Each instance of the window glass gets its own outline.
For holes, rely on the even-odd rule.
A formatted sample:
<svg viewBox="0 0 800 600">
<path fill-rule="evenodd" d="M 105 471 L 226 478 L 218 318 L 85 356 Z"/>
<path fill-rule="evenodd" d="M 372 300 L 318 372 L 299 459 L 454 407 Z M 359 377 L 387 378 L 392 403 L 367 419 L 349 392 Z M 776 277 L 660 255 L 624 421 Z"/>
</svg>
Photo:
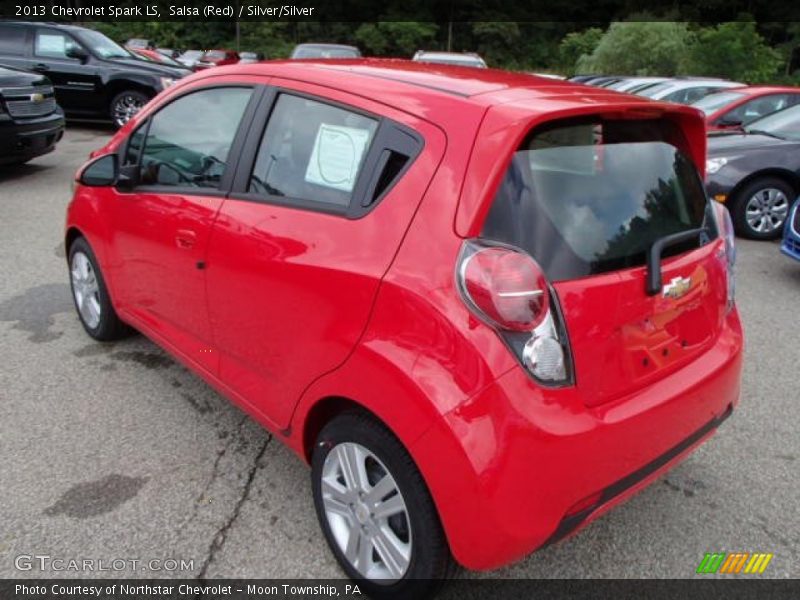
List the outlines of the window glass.
<svg viewBox="0 0 800 600">
<path fill-rule="evenodd" d="M 79 44 L 69 36 L 53 30 L 39 30 L 36 32 L 35 45 L 35 54 L 38 56 L 54 58 L 67 58 L 67 50 L 71 48 L 78 48 Z"/>
<path fill-rule="evenodd" d="M 718 110 L 741 99 L 743 94 L 736 92 L 717 92 L 704 97 L 692 105 L 703 111 L 706 116 L 713 114 Z"/>
<path fill-rule="evenodd" d="M 789 106 L 789 94 L 775 94 L 768 96 L 754 99 L 745 103 L 733 110 L 723 115 L 720 119 L 733 122 L 740 122 L 745 125 L 750 123 L 755 120 Z"/>
<path fill-rule="evenodd" d="M 0 24 L 0 54 L 9 55 L 25 55 L 25 47 L 26 33 L 24 28 Z"/>
<path fill-rule="evenodd" d="M 176 100 L 165 107 L 152 117 L 142 153 L 139 183 L 143 185 L 190 187 L 217 189 L 225 169 L 229 150 L 252 92 L 251 88 L 215 88 L 195 92 Z M 135 156 L 138 131 L 131 139 L 128 160 Z"/>
<path fill-rule="evenodd" d="M 693 163 L 667 140 L 675 134 L 669 130 L 670 125 L 659 121 L 602 121 L 558 126 L 533 135 L 515 154 L 483 226 L 482 237 L 521 247 L 537 260 L 552 281 L 571 279 L 645 264 L 646 250 L 659 238 L 701 226 L 705 219 L 708 204 L 702 184 Z M 692 241 L 665 249 L 665 256 L 696 248 L 699 242 Z"/>
<path fill-rule="evenodd" d="M 278 99 L 263 137 L 249 185 L 249 192 L 344 206 L 348 205 L 365 157 L 379 122 L 374 119 L 313 100 L 282 94 Z"/>
</svg>

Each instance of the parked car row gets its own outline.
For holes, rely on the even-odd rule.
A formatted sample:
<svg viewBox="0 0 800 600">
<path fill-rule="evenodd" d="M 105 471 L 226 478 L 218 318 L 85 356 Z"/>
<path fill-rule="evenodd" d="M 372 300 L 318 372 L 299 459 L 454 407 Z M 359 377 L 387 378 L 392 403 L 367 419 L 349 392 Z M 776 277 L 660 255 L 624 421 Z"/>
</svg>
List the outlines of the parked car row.
<svg viewBox="0 0 800 600">
<path fill-rule="evenodd" d="M 784 233 L 792 202 L 800 193 L 800 88 L 783 86 L 748 86 L 740 82 L 693 77 L 679 78 L 603 76 L 576 76 L 571 81 L 593 86 L 634 94 L 652 99 L 690 105 L 704 112 L 709 135 L 706 186 L 711 196 L 729 208 L 737 234 L 753 239 L 777 239 Z"/>
</svg>

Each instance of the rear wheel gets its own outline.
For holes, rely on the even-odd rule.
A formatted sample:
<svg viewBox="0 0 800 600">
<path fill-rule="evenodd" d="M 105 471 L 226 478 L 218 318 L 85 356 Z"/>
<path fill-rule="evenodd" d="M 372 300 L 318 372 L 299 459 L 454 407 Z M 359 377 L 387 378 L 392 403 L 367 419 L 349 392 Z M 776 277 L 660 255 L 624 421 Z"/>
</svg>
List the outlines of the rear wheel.
<svg viewBox="0 0 800 600">
<path fill-rule="evenodd" d="M 112 100 L 110 106 L 110 113 L 113 123 L 116 128 L 120 128 L 126 124 L 132 117 L 142 109 L 149 99 L 144 93 L 134 90 L 127 90 L 116 95 Z"/>
<path fill-rule="evenodd" d="M 736 193 L 732 207 L 732 218 L 737 233 L 744 237 L 759 240 L 768 240 L 775 239 L 781 236 L 791 204 L 796 194 L 789 183 L 779 178 L 773 177 L 764 177 L 752 181 Z"/>
<path fill-rule="evenodd" d="M 70 282 L 75 306 L 80 320 L 87 333 L 93 338 L 99 341 L 112 341 L 123 337 L 131 331 L 119 318 L 114 310 L 103 278 L 92 250 L 85 238 L 79 237 L 70 245 L 69 252 Z"/>
<path fill-rule="evenodd" d="M 433 595 L 451 573 L 454 565 L 438 515 L 425 483 L 409 454 L 393 434 L 370 417 L 359 413 L 344 413 L 323 428 L 317 440 L 312 459 L 312 488 L 317 515 L 327 541 L 341 566 L 366 594 L 376 599 L 419 598 Z"/>
</svg>

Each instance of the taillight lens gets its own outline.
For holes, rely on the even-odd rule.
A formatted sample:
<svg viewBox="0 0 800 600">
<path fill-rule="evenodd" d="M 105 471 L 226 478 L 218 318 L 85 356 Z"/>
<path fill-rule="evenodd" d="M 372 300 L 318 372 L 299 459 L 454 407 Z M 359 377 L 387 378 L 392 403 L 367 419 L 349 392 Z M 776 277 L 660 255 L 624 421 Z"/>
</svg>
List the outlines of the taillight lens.
<svg viewBox="0 0 800 600">
<path fill-rule="evenodd" d="M 718 228 L 719 234 L 723 238 L 726 263 L 727 291 L 727 297 L 726 310 L 730 312 L 735 302 L 735 266 L 736 258 L 735 235 L 734 228 L 730 214 L 726 207 L 718 202 L 713 201 L 714 211 Z"/>
<path fill-rule="evenodd" d="M 538 264 L 529 256 L 506 248 L 496 247 L 479 247 L 465 259 L 463 266 L 463 288 L 467 297 L 473 304 L 493 325 L 512 331 L 532 331 L 544 318 L 549 308 L 549 298 L 546 279 Z"/>
<path fill-rule="evenodd" d="M 533 258 L 519 249 L 480 240 L 468 240 L 464 244 L 459 258 L 457 272 L 458 285 L 467 305 L 474 314 L 496 330 L 525 368 L 539 381 L 550 384 L 570 383 L 569 350 L 560 316 L 551 301 L 551 291 L 543 271 Z"/>
</svg>

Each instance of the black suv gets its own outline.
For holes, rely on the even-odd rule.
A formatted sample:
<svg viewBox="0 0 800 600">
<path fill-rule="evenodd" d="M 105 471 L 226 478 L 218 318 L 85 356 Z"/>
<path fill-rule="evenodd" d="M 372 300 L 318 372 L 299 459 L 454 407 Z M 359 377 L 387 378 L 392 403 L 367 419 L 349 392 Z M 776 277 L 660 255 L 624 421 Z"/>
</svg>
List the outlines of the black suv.
<svg viewBox="0 0 800 600">
<path fill-rule="evenodd" d="M 47 78 L 39 74 L 15 69 L 0 67 L 0 165 L 21 164 L 35 157 L 52 151 L 63 135 L 64 127 L 64 114 L 55 101 L 53 86 Z"/>
<path fill-rule="evenodd" d="M 36 71 L 47 75 L 54 85 L 57 100 L 69 118 L 110 119 L 119 128 L 152 97 L 179 78 L 187 74 L 187 70 L 164 66 L 141 60 L 98 31 L 71 25 L 2 21 L 0 25 L 0 64 Z"/>
</svg>

